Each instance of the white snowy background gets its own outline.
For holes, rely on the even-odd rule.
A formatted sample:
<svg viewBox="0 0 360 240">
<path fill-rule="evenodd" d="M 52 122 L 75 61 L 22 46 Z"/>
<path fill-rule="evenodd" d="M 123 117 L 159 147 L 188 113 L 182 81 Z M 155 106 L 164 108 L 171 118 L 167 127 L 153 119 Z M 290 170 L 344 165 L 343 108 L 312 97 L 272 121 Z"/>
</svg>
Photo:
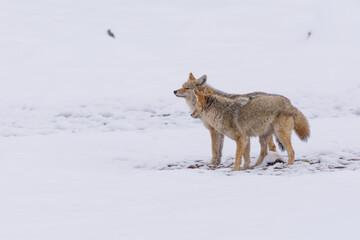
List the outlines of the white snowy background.
<svg viewBox="0 0 360 240">
<path fill-rule="evenodd" d="M 0 239 L 8 240 L 75 239 L 356 239 L 360 234 L 360 2 L 352 0 L 309 0 L 297 1 L 275 0 L 169 1 L 61 0 L 2 0 L 0 4 Z M 226 92 L 239 93 L 261 91 L 285 95 L 308 117 L 311 128 L 311 137 L 307 143 L 301 142 L 294 133 L 295 165 L 290 167 L 281 163 L 238 172 L 230 171 L 236 149 L 234 142 L 226 139 L 223 153 L 224 167 L 214 170 L 201 166 L 211 159 L 210 136 L 199 120 L 192 119 L 186 102 L 172 94 L 187 80 L 190 71 L 197 77 L 207 73 L 209 84 Z M 251 155 L 253 164 L 259 152 L 259 145 L 255 137 L 251 144 Z M 107 35 L 107 29 L 114 31 L 115 40 Z M 286 162 L 286 152 L 278 152 Z"/>
</svg>

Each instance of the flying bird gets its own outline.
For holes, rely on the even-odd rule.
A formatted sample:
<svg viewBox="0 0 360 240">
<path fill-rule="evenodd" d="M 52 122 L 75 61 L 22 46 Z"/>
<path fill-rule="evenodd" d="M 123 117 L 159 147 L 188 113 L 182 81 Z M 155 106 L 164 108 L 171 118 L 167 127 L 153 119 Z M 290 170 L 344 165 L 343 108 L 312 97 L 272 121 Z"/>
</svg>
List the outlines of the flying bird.
<svg viewBox="0 0 360 240">
<path fill-rule="evenodd" d="M 109 36 L 115 39 L 115 36 L 113 32 L 109 29 L 108 28 L 107 32 Z"/>
<path fill-rule="evenodd" d="M 311 36 L 312 32 L 310 30 L 307 34 L 307 38 L 308 40 Z"/>
</svg>

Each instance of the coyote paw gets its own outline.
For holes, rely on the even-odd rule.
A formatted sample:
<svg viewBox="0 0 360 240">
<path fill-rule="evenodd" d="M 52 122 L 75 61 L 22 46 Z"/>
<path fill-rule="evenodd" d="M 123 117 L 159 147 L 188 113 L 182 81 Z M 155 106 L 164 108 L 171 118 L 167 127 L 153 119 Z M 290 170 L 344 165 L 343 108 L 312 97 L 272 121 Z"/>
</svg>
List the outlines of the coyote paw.
<svg viewBox="0 0 360 240">
<path fill-rule="evenodd" d="M 208 163 L 205 165 L 211 168 L 214 168 L 219 166 L 219 164 L 215 164 L 210 162 L 211 163 Z"/>
<path fill-rule="evenodd" d="M 246 170 L 250 168 L 248 167 L 241 167 L 237 168 L 235 167 L 234 166 L 233 171 Z"/>
<path fill-rule="evenodd" d="M 255 163 L 252 168 L 254 168 L 262 164 L 260 163 Z"/>
<path fill-rule="evenodd" d="M 206 164 L 207 165 L 211 165 L 216 166 L 220 165 L 220 161 L 214 160 L 210 160 L 212 161 Z"/>
</svg>

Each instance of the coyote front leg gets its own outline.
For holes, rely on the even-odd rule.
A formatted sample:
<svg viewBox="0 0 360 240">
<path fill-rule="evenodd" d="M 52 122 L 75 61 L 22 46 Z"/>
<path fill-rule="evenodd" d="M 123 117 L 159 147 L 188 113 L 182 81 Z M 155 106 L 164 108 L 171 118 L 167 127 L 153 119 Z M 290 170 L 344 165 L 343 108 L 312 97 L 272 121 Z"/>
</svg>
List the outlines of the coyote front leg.
<svg viewBox="0 0 360 240">
<path fill-rule="evenodd" d="M 250 141 L 249 141 L 246 146 L 243 153 L 244 161 L 244 167 L 248 168 L 250 164 Z"/>
<path fill-rule="evenodd" d="M 247 146 L 247 145 L 249 142 L 249 138 L 245 137 L 246 136 L 242 136 L 237 139 L 236 140 L 236 145 L 237 145 L 235 158 L 235 162 L 233 170 L 235 171 L 240 170 L 241 161 L 241 159 L 243 155 L 244 151 Z M 245 162 L 243 169 L 242 167 L 241 170 L 247 169 L 245 168 L 249 167 L 246 165 L 249 164 Z"/>
<path fill-rule="evenodd" d="M 218 132 L 213 128 L 209 126 L 210 135 L 211 135 L 212 154 L 212 158 L 210 164 L 217 165 L 221 163 L 222 150 L 223 146 L 224 139 L 224 135 Z"/>
</svg>

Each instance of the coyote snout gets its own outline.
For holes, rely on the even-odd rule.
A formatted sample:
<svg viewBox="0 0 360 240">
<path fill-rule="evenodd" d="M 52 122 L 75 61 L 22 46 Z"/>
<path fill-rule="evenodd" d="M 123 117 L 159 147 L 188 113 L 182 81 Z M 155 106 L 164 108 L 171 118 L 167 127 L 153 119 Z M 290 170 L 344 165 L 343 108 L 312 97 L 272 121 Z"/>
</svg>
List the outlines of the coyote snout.
<svg viewBox="0 0 360 240">
<path fill-rule="evenodd" d="M 175 96 L 180 97 L 185 97 L 184 93 L 180 94 L 179 92 L 180 88 L 179 90 L 175 90 L 174 92 Z"/>
<path fill-rule="evenodd" d="M 200 118 L 200 114 L 199 113 L 196 109 L 191 113 L 191 117 L 196 119 Z"/>
</svg>

